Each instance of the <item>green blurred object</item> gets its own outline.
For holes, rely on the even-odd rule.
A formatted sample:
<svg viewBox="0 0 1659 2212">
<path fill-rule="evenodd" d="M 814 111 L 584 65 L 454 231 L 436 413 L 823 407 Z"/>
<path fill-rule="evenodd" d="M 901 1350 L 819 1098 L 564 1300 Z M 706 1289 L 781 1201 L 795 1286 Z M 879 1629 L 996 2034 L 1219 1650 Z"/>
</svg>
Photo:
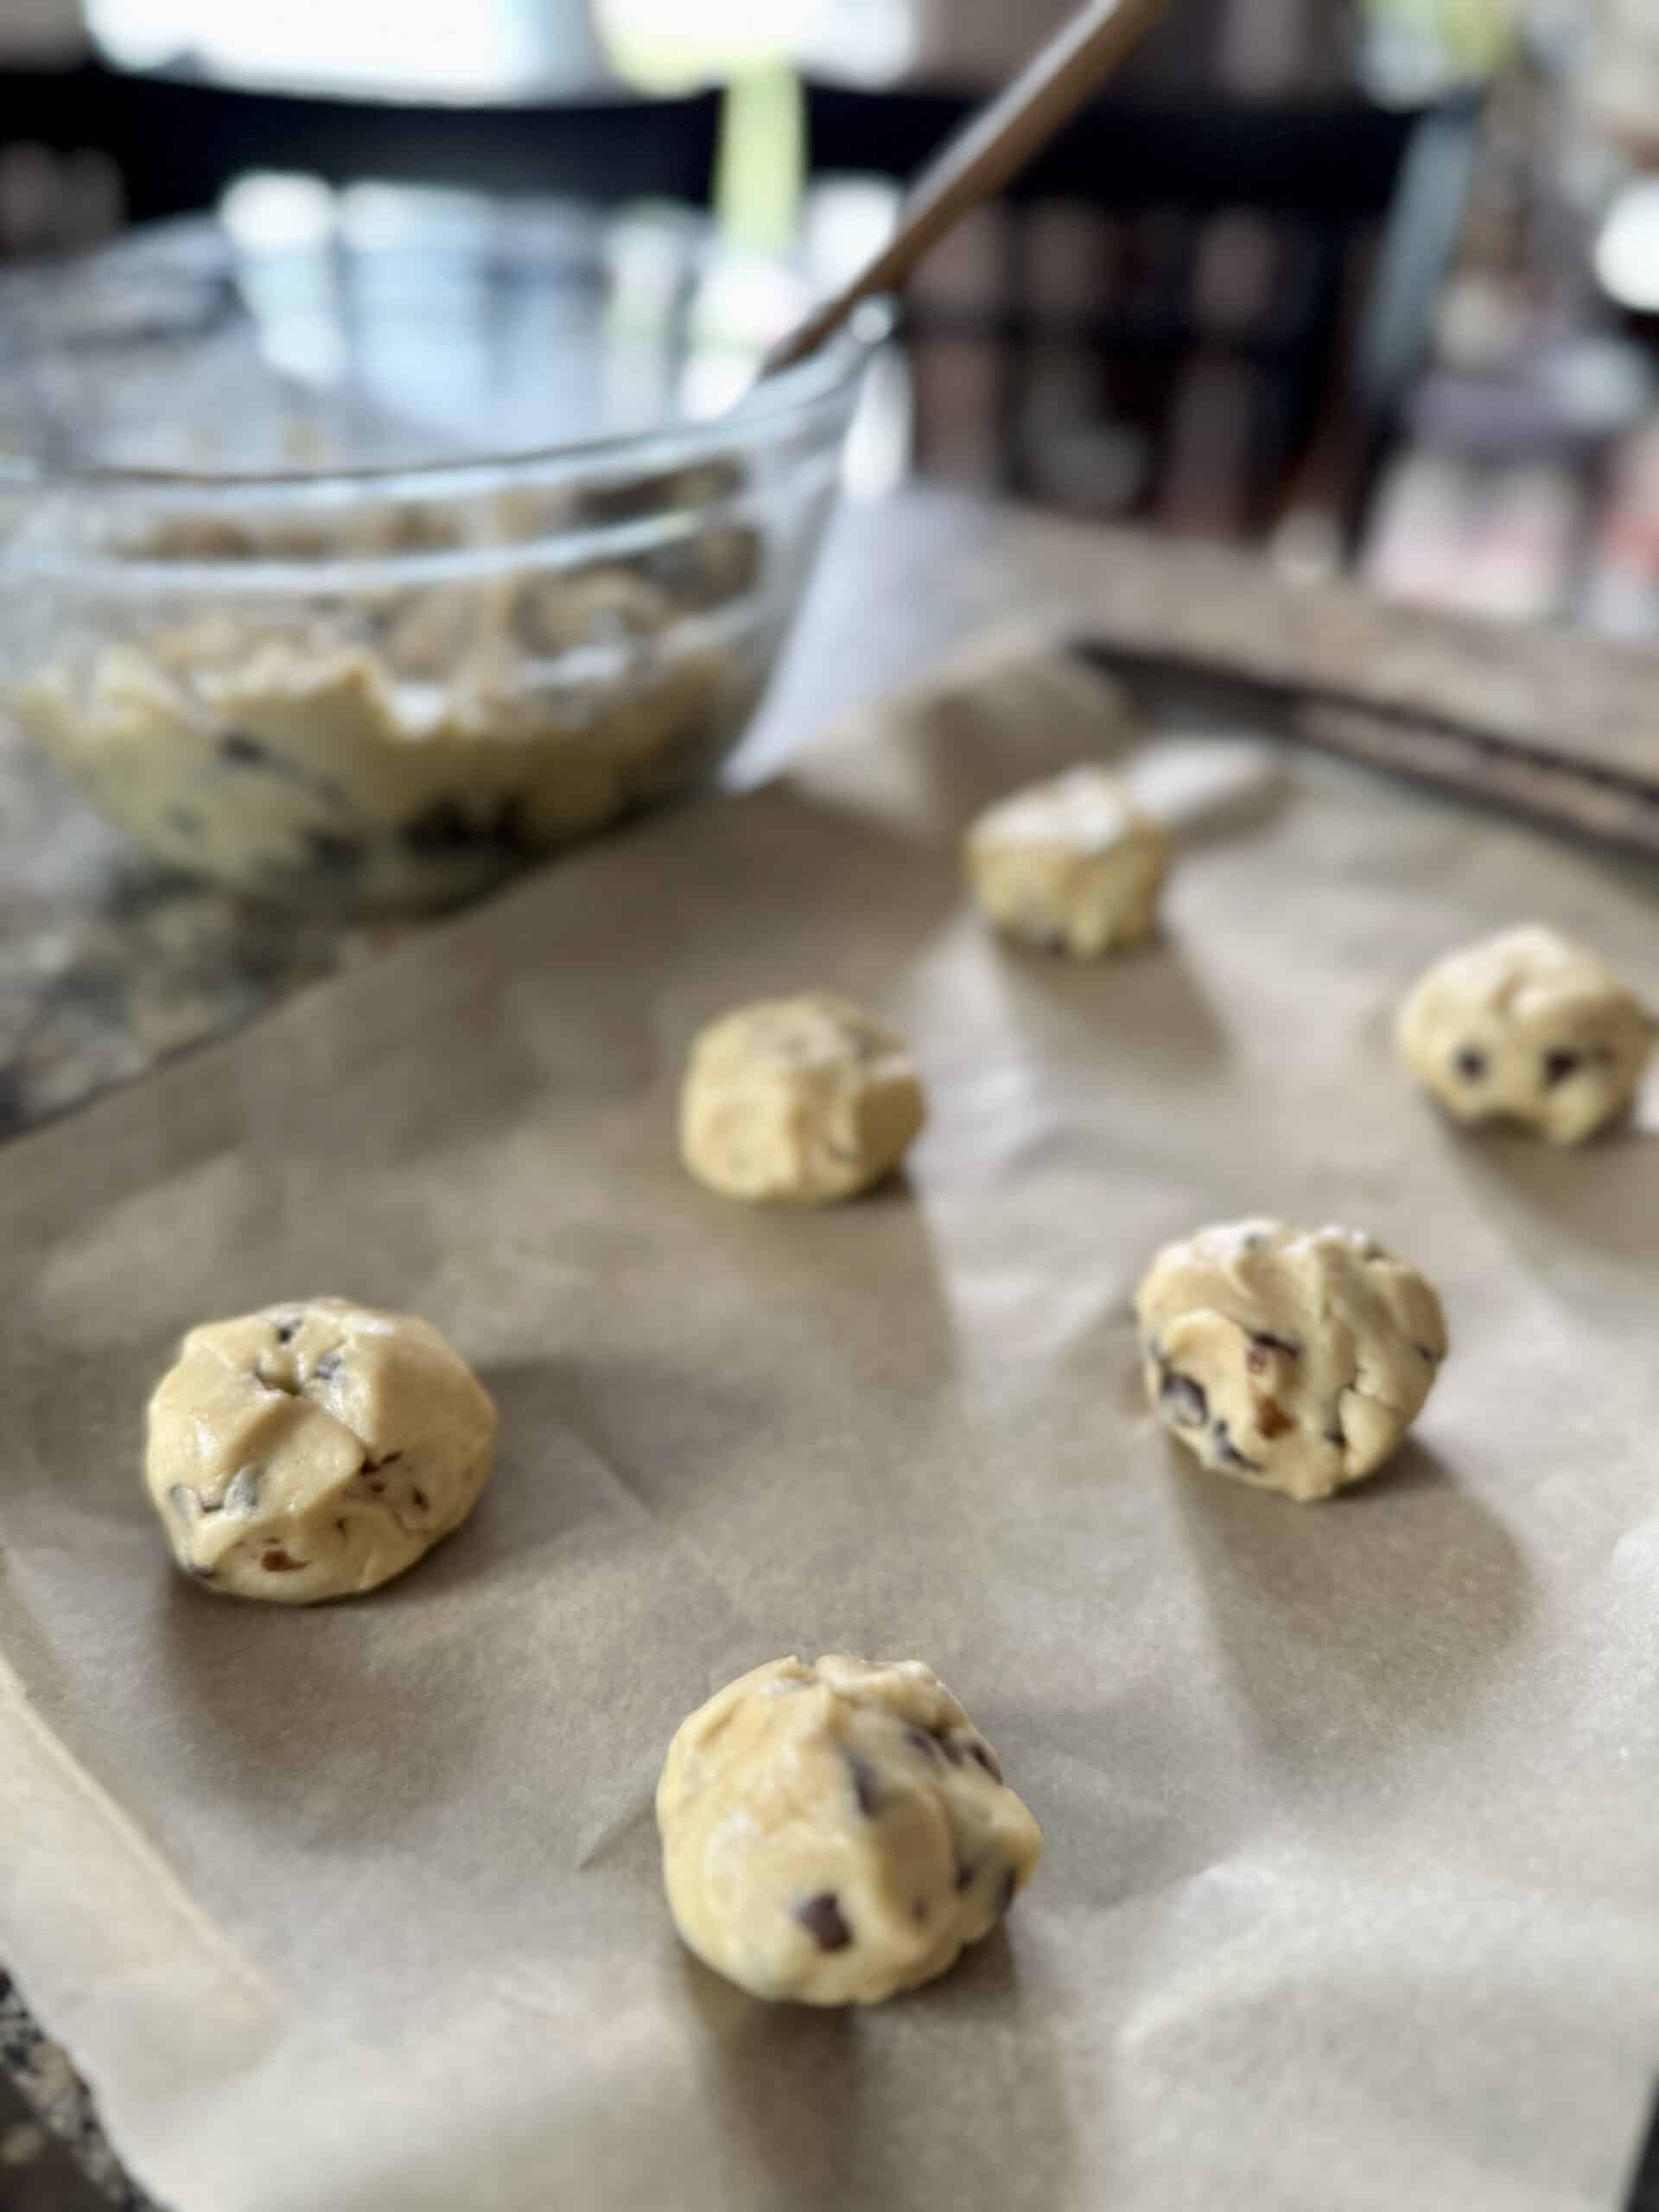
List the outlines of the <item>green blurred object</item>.
<svg viewBox="0 0 1659 2212">
<path fill-rule="evenodd" d="M 785 252 L 796 236 L 804 186 L 805 151 L 804 101 L 798 78 L 788 58 L 798 40 L 800 8 L 789 0 L 759 10 L 748 0 L 713 0 L 694 13 L 674 0 L 594 0 L 594 22 L 612 67 L 627 82 L 659 96 L 723 81 L 727 90 L 715 192 L 715 210 L 721 230 L 737 245 L 770 255 Z"/>
<path fill-rule="evenodd" d="M 1484 80 L 1500 70 L 1516 49 L 1522 11 L 1520 0 L 1363 0 L 1374 43 L 1392 50 L 1389 60 L 1411 75 L 1445 85 Z"/>
<path fill-rule="evenodd" d="M 760 7 L 752 0 L 704 0 L 694 10 L 680 0 L 594 0 L 594 22 L 612 67 L 627 80 L 651 92 L 671 92 L 745 73 L 751 69 L 783 61 L 797 47 L 804 14 L 798 0 L 769 0 Z"/>
<path fill-rule="evenodd" d="M 761 63 L 742 71 L 728 86 L 715 188 L 715 213 L 721 229 L 734 242 L 766 255 L 786 253 L 797 233 L 804 186 L 805 151 L 804 98 L 798 74 L 786 65 Z"/>
</svg>

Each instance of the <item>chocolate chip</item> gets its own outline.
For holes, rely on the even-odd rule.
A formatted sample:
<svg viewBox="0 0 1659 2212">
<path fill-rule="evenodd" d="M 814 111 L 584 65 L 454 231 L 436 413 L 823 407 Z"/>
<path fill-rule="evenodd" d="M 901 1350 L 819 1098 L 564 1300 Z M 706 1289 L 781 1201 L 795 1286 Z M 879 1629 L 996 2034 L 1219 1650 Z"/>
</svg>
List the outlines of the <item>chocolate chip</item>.
<svg viewBox="0 0 1659 2212">
<path fill-rule="evenodd" d="M 277 1573 L 296 1571 L 304 1566 L 305 1562 L 296 1561 L 283 1549 L 276 1548 L 266 1551 L 261 1557 L 261 1566 L 266 1572 Z"/>
<path fill-rule="evenodd" d="M 1216 1456 L 1222 1464 L 1254 1471 L 1259 1471 L 1259 1465 L 1242 1453 L 1232 1442 L 1228 1421 L 1218 1419 L 1215 1424 L 1213 1434 Z"/>
<path fill-rule="evenodd" d="M 1471 1084 L 1481 1081 L 1489 1071 L 1486 1055 L 1475 1047 L 1465 1046 L 1454 1057 L 1453 1065 L 1458 1077 Z"/>
<path fill-rule="evenodd" d="M 822 1892 L 798 1908 L 796 1916 L 800 1923 L 812 1935 L 821 1950 L 834 1953 L 849 1946 L 854 1938 L 836 1893 Z"/>
<path fill-rule="evenodd" d="M 1002 1780 L 1001 1770 L 994 1752 L 982 1741 L 976 1740 L 968 1746 L 969 1755 L 999 1784 Z"/>
<path fill-rule="evenodd" d="M 975 1864 L 966 1861 L 959 1861 L 956 1869 L 955 1889 L 959 1893 L 969 1887 L 976 1876 L 978 1869 Z"/>
<path fill-rule="evenodd" d="M 477 842 L 477 827 L 456 801 L 441 798 L 404 825 L 401 834 L 405 847 L 418 854 L 439 854 L 467 849 Z"/>
<path fill-rule="evenodd" d="M 306 833 L 306 845 L 310 863 L 319 873 L 336 876 L 349 876 L 360 873 L 367 864 L 370 849 L 364 840 L 310 828 Z"/>
<path fill-rule="evenodd" d="M 334 806 L 345 804 L 346 794 L 339 784 L 329 778 L 316 775 L 307 767 L 264 741 L 243 732 L 232 731 L 222 735 L 217 746 L 220 758 L 229 766 L 263 772 L 315 794 Z"/>
<path fill-rule="evenodd" d="M 239 731 L 232 731 L 223 735 L 219 741 L 219 753 L 223 759 L 238 766 L 251 767 L 266 767 L 271 764 L 274 757 L 270 749 L 263 741 Z"/>
<path fill-rule="evenodd" d="M 1541 1065 L 1541 1080 L 1544 1089 L 1553 1089 L 1573 1076 L 1583 1065 L 1581 1056 L 1576 1052 L 1559 1049 L 1550 1051 L 1543 1055 Z"/>
<path fill-rule="evenodd" d="M 424 1492 L 417 1487 L 411 1487 L 411 1497 L 418 1510 L 424 1512 L 429 1510 L 429 1499 Z"/>
<path fill-rule="evenodd" d="M 997 1910 L 1000 1915 L 1006 1915 L 1014 1902 L 1017 1889 L 1017 1882 L 1014 1871 L 1010 1868 L 1005 1872 L 998 1897 Z"/>
<path fill-rule="evenodd" d="M 851 1777 L 858 1809 L 866 1818 L 873 1816 L 880 1802 L 880 1790 L 878 1777 L 869 1762 L 855 1751 L 843 1746 L 843 1752 Z"/>
<path fill-rule="evenodd" d="M 1207 1396 L 1202 1387 L 1192 1377 L 1172 1370 L 1164 1376 L 1160 1388 L 1160 1401 L 1176 1424 L 1184 1427 L 1201 1427 L 1208 1414 Z"/>
<path fill-rule="evenodd" d="M 457 798 L 447 797 L 435 801 L 404 825 L 400 834 L 405 848 L 421 856 L 435 856 L 481 849 L 513 852 L 531 849 L 535 842 L 529 833 L 523 796 L 510 793 L 500 800 L 486 820 L 477 817 Z"/>
<path fill-rule="evenodd" d="M 276 1341 L 279 1345 L 285 1345 L 291 1342 L 299 1332 L 302 1325 L 301 1316 L 289 1316 L 281 1320 L 276 1325 Z"/>
<path fill-rule="evenodd" d="M 1270 1440 L 1290 1430 L 1294 1425 L 1291 1417 L 1274 1398 L 1260 1394 L 1253 1394 L 1252 1407 L 1257 1429 L 1264 1440 Z"/>
<path fill-rule="evenodd" d="M 1344 1449 L 1348 1440 L 1339 1421 L 1333 1420 L 1324 1432 L 1324 1439 L 1328 1444 Z"/>
</svg>

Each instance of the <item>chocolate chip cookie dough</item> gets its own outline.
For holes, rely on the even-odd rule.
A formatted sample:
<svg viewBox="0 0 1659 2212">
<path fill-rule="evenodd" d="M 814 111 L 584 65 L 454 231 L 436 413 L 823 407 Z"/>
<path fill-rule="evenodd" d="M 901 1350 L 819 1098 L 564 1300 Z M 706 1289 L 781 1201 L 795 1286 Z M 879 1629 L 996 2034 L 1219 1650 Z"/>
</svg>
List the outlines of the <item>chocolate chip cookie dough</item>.
<svg viewBox="0 0 1659 2212">
<path fill-rule="evenodd" d="M 211 624 L 191 639 L 164 632 L 139 646 L 109 645 L 86 667 L 47 669 L 19 688 L 13 702 L 22 724 L 105 813 L 165 858 L 255 893 L 338 900 L 359 909 L 444 904 L 496 880 L 527 858 L 597 830 L 637 804 L 695 776 L 747 709 L 759 679 L 741 656 L 688 646 L 671 653 L 621 646 L 611 673 L 537 687 L 512 651 L 480 652 L 450 667 L 446 683 L 423 679 L 444 662 L 446 626 L 462 619 L 454 599 L 403 608 L 382 650 Z"/>
<path fill-rule="evenodd" d="M 467 1516 L 490 1471 L 498 1423 L 493 1404 L 468 1367 L 429 1324 L 413 1316 L 372 1311 L 335 1298 L 316 1298 L 193 1329 L 149 1402 L 147 1486 L 180 1566 L 212 1592 L 293 1605 L 361 1593 L 405 1571 Z"/>
<path fill-rule="evenodd" d="M 738 1008 L 703 1031 L 694 1046 L 682 1093 L 680 1122 L 682 1155 L 688 1170 L 710 1190 L 739 1199 L 820 1205 L 849 1198 L 874 1185 L 897 1166 L 926 1118 L 923 1086 L 903 1039 L 849 1001 L 829 994 L 810 993 Z"/>
<path fill-rule="evenodd" d="M 1159 1253 L 1135 1299 L 1148 1400 L 1166 1427 L 1210 1469 L 1306 1503 L 1319 1499 L 1376 1471 L 1395 1448 L 1426 1401 L 1448 1345 L 1439 1296 L 1417 1271 L 1362 1233 L 1336 1227 L 1308 1231 L 1258 1219 L 1208 1229 Z"/>
<path fill-rule="evenodd" d="M 1145 940 L 1154 928 L 1157 899 L 1168 868 L 1171 848 L 1166 832 L 1136 806 L 1125 788 L 1103 768 L 1084 765 L 1001 800 L 977 817 L 964 842 L 964 866 L 969 884 L 982 911 L 1000 931 L 1020 941 L 1087 959 Z"/>
<path fill-rule="evenodd" d="M 1653 1048 L 1654 1031 L 1649 1016 L 1597 955 L 1542 925 L 1516 927 L 1442 958 L 1422 977 L 1400 1009 L 1395 1034 L 1404 1065 L 1456 1120 L 1471 1124 L 1502 1120 L 1522 1124 L 1560 1146 L 1579 1144 L 1619 1116 L 1633 1098 Z"/>
<path fill-rule="evenodd" d="M 1041 1850 L 1040 1831 L 1024 1803 L 1003 1782 L 996 1757 L 932 1669 L 918 1661 L 876 1663 L 835 1654 L 810 1665 L 793 1656 L 761 1666 L 728 1686 L 684 1722 L 671 1741 L 656 1796 L 669 1905 L 682 1938 L 709 1966 L 757 1996 L 825 2005 L 877 2002 L 937 1977 L 998 1922 L 1032 1874 Z"/>
<path fill-rule="evenodd" d="M 357 911 L 446 905 L 710 772 L 753 711 L 777 643 L 778 609 L 760 531 L 728 511 L 744 480 L 734 465 L 710 465 L 613 486 L 519 487 L 439 504 L 400 499 L 184 510 L 124 535 L 114 522 L 98 563 L 110 586 L 79 595 L 77 627 L 23 671 L 9 701 L 22 724 L 106 814 L 167 860 L 257 894 Z M 609 527 L 632 514 L 659 523 L 666 538 L 569 565 L 561 535 Z"/>
</svg>

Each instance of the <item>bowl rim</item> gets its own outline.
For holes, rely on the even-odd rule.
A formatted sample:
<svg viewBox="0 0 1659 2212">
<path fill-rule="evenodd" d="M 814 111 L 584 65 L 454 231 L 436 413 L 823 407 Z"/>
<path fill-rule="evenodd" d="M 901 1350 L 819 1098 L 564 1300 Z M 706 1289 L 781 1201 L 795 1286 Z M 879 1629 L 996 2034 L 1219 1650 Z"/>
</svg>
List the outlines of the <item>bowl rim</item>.
<svg viewBox="0 0 1659 2212">
<path fill-rule="evenodd" d="M 892 332 L 895 314 L 891 302 L 874 301 L 810 356 L 755 381 L 733 406 L 709 418 L 585 439 L 423 462 L 395 462 L 326 469 L 188 471 L 122 465 L 63 466 L 19 454 L 0 454 L 0 493 L 76 493 L 164 499 L 175 493 L 198 508 L 220 499 L 269 498 L 278 502 L 336 504 L 360 486 L 385 499 L 456 495 L 497 487 L 504 477 L 516 483 L 545 483 L 608 474 L 655 474 L 774 437 L 850 401 L 868 362 Z"/>
</svg>

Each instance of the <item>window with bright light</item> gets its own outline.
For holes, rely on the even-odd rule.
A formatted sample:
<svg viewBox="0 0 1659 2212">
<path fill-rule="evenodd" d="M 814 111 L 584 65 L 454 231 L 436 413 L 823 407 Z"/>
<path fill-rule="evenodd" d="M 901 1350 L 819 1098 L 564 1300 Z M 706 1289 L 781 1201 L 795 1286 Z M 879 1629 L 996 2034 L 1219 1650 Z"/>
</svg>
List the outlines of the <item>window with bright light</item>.
<svg viewBox="0 0 1659 2212">
<path fill-rule="evenodd" d="M 597 78 L 605 68 L 588 0 L 287 0 L 279 7 L 263 0 L 86 0 L 89 29 L 105 54 L 119 65 L 141 69 L 184 62 L 232 81 L 300 87 L 399 92 L 430 97 L 486 97 L 520 91 L 550 76 Z"/>
<path fill-rule="evenodd" d="M 299 88 L 352 90 L 462 99 L 523 95 L 538 86 L 594 82 L 613 73 L 651 86 L 671 90 L 776 60 L 878 82 L 902 73 L 915 51 L 918 0 L 85 0 L 90 30 L 106 55 L 121 66 L 143 69 L 186 63 L 227 80 Z"/>
</svg>

